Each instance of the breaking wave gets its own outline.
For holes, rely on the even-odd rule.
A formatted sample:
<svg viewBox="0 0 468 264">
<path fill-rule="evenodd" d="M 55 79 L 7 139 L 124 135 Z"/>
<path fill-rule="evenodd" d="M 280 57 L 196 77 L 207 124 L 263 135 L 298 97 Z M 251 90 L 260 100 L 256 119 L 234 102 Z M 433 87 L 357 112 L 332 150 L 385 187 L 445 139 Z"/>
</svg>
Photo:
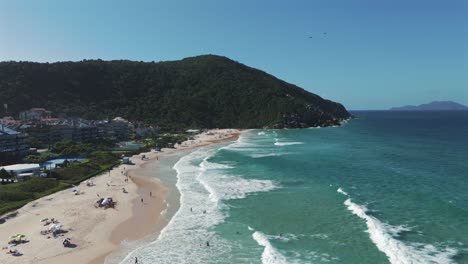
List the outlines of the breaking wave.
<svg viewBox="0 0 468 264">
<path fill-rule="evenodd" d="M 279 146 L 297 145 L 304 144 L 304 142 L 275 142 L 274 145 Z"/>
<path fill-rule="evenodd" d="M 340 188 L 336 191 L 343 194 L 348 197 L 344 203 L 351 212 L 366 221 L 367 228 L 370 238 L 380 251 L 384 252 L 392 264 L 416 264 L 437 263 L 446 264 L 455 262 L 451 259 L 458 253 L 455 249 L 450 248 L 438 249 L 434 246 L 430 244 L 414 243 L 405 243 L 395 238 L 403 231 L 409 231 L 410 229 L 404 226 L 393 226 L 382 222 L 375 217 L 367 214 L 368 210 L 365 206 L 353 203 L 349 195 Z"/>
<path fill-rule="evenodd" d="M 217 149 L 213 148 L 203 148 L 195 151 L 181 158 L 173 167 L 177 173 L 177 181 L 176 185 L 180 193 L 180 207 L 169 223 L 161 232 L 157 239 L 129 253 L 121 263 L 133 263 L 135 256 L 143 263 L 218 263 L 223 260 L 223 256 L 230 256 L 233 244 L 220 236 L 211 228 L 224 222 L 229 210 L 223 201 L 234 199 L 241 199 L 253 193 L 269 191 L 279 187 L 273 181 L 252 179 L 245 179 L 237 175 L 229 175 L 228 171 L 236 167 L 231 164 L 216 163 L 209 160 L 220 150 L 229 148 L 242 146 L 242 142 L 237 141 L 226 147 Z"/>
</svg>

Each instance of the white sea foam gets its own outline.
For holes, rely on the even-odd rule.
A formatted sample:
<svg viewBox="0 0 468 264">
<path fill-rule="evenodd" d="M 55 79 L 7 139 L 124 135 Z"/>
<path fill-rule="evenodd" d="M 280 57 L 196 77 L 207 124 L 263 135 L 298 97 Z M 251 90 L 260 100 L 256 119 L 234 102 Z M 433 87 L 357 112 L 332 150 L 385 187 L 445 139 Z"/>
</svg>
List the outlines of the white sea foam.
<svg viewBox="0 0 468 264">
<path fill-rule="evenodd" d="M 272 181 L 264 180 L 248 180 L 241 177 L 235 176 L 219 175 L 213 176 L 215 175 L 204 175 L 200 177 L 200 181 L 210 193 L 210 199 L 216 202 L 220 200 L 242 199 L 246 197 L 249 193 L 267 192 L 279 188 Z"/>
<path fill-rule="evenodd" d="M 345 190 L 344 192 L 340 186 L 337 190 L 337 192 L 344 194 L 344 195 L 348 195 L 349 194 L 345 192 Z"/>
<path fill-rule="evenodd" d="M 227 206 L 222 201 L 232 199 L 241 199 L 252 193 L 272 190 L 278 187 L 271 181 L 267 181 L 251 179 L 245 179 L 239 176 L 232 176 L 225 174 L 236 165 L 216 163 L 209 160 L 218 150 L 211 148 L 202 148 L 187 155 L 180 159 L 173 167 L 177 172 L 177 187 L 180 192 L 180 207 L 169 223 L 161 232 L 157 240 L 140 247 L 129 253 L 121 263 L 129 264 L 133 263 L 135 255 L 143 263 L 216 263 L 220 260 L 230 256 L 231 249 L 234 245 L 216 234 L 212 227 L 224 222 L 228 214 Z M 210 247 L 206 246 L 209 240 Z"/>
<path fill-rule="evenodd" d="M 226 164 L 218 163 L 214 163 L 207 161 L 207 157 L 206 159 L 204 159 L 200 166 L 204 171 L 209 170 L 216 170 L 233 169 L 234 167 L 234 166 Z"/>
<path fill-rule="evenodd" d="M 249 142 L 247 137 L 245 134 L 241 134 L 238 139 L 238 140 L 231 144 L 227 146 L 220 148 L 220 149 L 240 151 L 252 151 L 256 149 L 259 145 Z"/>
<path fill-rule="evenodd" d="M 351 212 L 356 215 L 365 220 L 367 225 L 367 231 L 369 234 L 370 238 L 380 251 L 386 254 L 389 260 L 393 264 L 414 264 L 437 263 L 443 264 L 454 263 L 452 259 L 457 253 L 456 249 L 449 248 L 439 249 L 434 246 L 429 244 L 413 243 L 405 243 L 395 238 L 403 231 L 408 231 L 409 227 L 399 226 L 393 226 L 382 222 L 375 217 L 367 214 L 368 210 L 365 206 L 353 203 L 349 197 L 344 203 Z M 337 191 L 346 195 L 346 193 L 339 188 Z"/>
<path fill-rule="evenodd" d="M 266 133 L 264 132 L 259 132 L 256 134 L 261 135 L 266 135 Z"/>
<path fill-rule="evenodd" d="M 221 149 L 237 152 L 236 153 L 244 155 L 255 158 L 271 157 L 292 154 L 292 153 L 281 152 L 281 148 L 278 148 L 278 146 L 283 146 L 292 145 L 303 144 L 303 142 L 289 142 L 284 138 L 278 138 L 278 134 L 275 130 L 271 133 L 267 133 L 262 131 L 255 134 L 251 133 L 246 133 L 242 134 L 240 138 L 234 143 Z M 265 135 L 260 137 L 259 138 L 258 134 Z"/>
<path fill-rule="evenodd" d="M 285 154 L 282 153 L 267 153 L 263 154 L 255 154 L 249 155 L 254 158 L 259 158 L 268 157 L 281 156 Z"/>
<path fill-rule="evenodd" d="M 250 227 L 248 229 L 255 232 L 252 235 L 253 239 L 260 245 L 264 247 L 261 259 L 263 264 L 281 264 L 285 263 L 292 264 L 296 264 L 311 263 L 302 261 L 299 259 L 304 259 L 316 261 L 328 262 L 340 259 L 338 257 L 334 257 L 327 253 L 320 253 L 312 251 L 301 252 L 293 251 L 288 251 L 287 254 L 282 253 L 276 248 L 272 245 L 272 241 L 280 241 L 284 243 L 287 243 L 291 241 L 297 241 L 305 237 L 309 237 L 309 235 L 303 234 L 284 234 L 281 236 L 274 236 L 265 234 Z M 323 239 L 329 238 L 324 234 L 317 234 Z M 325 236 L 326 238 L 322 238 Z"/>
<path fill-rule="evenodd" d="M 284 264 L 291 263 L 286 259 L 287 258 L 283 255 L 276 249 L 272 246 L 266 235 L 261 232 L 257 231 L 255 231 L 252 236 L 255 241 L 260 245 L 264 247 L 264 251 L 263 251 L 261 259 L 263 264 L 279 264 L 286 263 Z"/>
<path fill-rule="evenodd" d="M 297 257 L 302 257 L 310 261 L 309 263 L 322 262 L 320 263 L 326 262 L 339 261 L 340 259 L 339 257 L 331 256 L 330 254 L 324 253 L 319 253 L 314 251 L 310 251 L 306 253 L 302 252 L 297 252 Z"/>
<path fill-rule="evenodd" d="M 216 163 L 209 162 L 210 155 L 204 159 L 200 165 L 201 171 L 204 172 L 198 175 L 197 179 L 210 193 L 209 197 L 213 202 L 217 202 L 221 200 L 241 199 L 246 197 L 249 193 L 267 192 L 279 187 L 272 181 L 268 180 L 245 179 L 239 176 L 227 175 L 222 174 L 219 170 L 220 169 L 232 168 L 231 167 Z M 210 170 L 215 170 L 217 171 L 210 172 Z"/>
<path fill-rule="evenodd" d="M 275 142 L 274 145 L 279 146 L 297 145 L 304 144 L 304 142 Z"/>
<path fill-rule="evenodd" d="M 329 238 L 330 237 L 326 234 L 313 234 L 311 235 L 310 236 L 310 237 L 316 239 L 320 239 L 324 240 Z"/>
<path fill-rule="evenodd" d="M 135 250 L 124 259 L 121 263 L 133 263 L 134 257 L 137 255 L 141 262 L 146 263 L 207 263 L 211 258 L 210 253 L 206 249 L 206 242 L 210 240 L 211 248 L 221 254 L 229 251 L 229 245 L 221 239 L 213 232 L 208 229 L 212 226 L 220 223 L 224 220 L 225 216 L 218 208 L 218 204 L 211 202 L 208 198 L 209 194 L 203 186 L 197 181 L 196 176 L 201 173 L 199 165 L 193 164 L 210 154 L 210 152 L 205 150 L 198 150 L 180 159 L 173 167 L 177 172 L 178 181 L 176 185 L 180 192 L 180 208 L 172 218 L 169 223 L 161 232 L 157 240 L 150 243 Z"/>
<path fill-rule="evenodd" d="M 270 153 L 258 153 L 250 155 L 251 157 L 256 158 L 270 157 L 281 156 L 294 154 L 296 153 L 290 152 L 274 152 Z"/>
</svg>

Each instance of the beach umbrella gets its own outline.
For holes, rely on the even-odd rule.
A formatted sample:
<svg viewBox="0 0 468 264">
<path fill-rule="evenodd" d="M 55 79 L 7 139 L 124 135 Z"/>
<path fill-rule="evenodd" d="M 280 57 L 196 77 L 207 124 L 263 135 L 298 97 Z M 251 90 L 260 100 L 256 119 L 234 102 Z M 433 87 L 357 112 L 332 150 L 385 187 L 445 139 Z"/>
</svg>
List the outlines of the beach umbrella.
<svg viewBox="0 0 468 264">
<path fill-rule="evenodd" d="M 15 235 L 11 235 L 13 236 L 9 236 L 9 239 L 14 239 L 18 237 Z"/>
<path fill-rule="evenodd" d="M 39 221 L 42 222 L 49 220 L 49 218 L 44 218 Z"/>
<path fill-rule="evenodd" d="M 49 226 L 48 230 L 51 231 L 55 230 L 55 228 L 56 224 L 53 224 Z"/>
<path fill-rule="evenodd" d="M 23 234 L 21 234 L 17 236 L 20 238 L 23 238 L 27 236 Z"/>
</svg>

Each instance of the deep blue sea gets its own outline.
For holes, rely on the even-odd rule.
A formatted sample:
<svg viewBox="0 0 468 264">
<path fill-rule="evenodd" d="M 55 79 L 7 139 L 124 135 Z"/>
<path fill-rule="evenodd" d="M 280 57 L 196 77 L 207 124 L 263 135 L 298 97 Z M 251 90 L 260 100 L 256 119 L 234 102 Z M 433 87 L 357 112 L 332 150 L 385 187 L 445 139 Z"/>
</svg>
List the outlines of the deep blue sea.
<svg viewBox="0 0 468 264">
<path fill-rule="evenodd" d="M 133 253 L 144 263 L 468 263 L 468 112 L 353 112 L 356 118 L 338 127 L 280 130 L 248 130 L 236 141 L 197 150 L 181 158 L 174 167 L 177 173 L 177 187 L 180 192 L 180 207 L 158 239 Z"/>
</svg>

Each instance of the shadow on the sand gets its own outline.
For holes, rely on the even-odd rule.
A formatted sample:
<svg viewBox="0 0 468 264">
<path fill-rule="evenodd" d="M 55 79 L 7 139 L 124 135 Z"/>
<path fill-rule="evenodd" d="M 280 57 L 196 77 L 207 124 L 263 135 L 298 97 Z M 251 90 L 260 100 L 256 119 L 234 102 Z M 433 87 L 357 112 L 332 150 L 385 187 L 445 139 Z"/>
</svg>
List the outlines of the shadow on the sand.
<svg viewBox="0 0 468 264">
<path fill-rule="evenodd" d="M 0 218 L 0 224 L 3 224 L 4 223 L 11 218 L 13 218 L 17 216 L 18 214 L 17 210 L 16 212 L 11 213 L 4 216 L 5 217 Z"/>
<path fill-rule="evenodd" d="M 76 244 L 72 243 L 69 244 L 65 247 L 70 248 L 75 248 L 78 246 Z"/>
</svg>

